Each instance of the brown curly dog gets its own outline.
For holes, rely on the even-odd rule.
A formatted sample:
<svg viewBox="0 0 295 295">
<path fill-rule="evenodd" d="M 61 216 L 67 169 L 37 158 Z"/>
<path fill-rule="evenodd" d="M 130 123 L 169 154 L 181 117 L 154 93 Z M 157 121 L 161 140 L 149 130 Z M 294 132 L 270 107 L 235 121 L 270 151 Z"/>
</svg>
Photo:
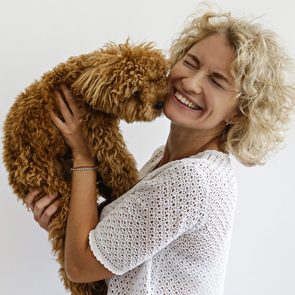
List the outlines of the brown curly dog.
<svg viewBox="0 0 295 295">
<path fill-rule="evenodd" d="M 104 281 L 86 284 L 80 284 L 69 281 L 64 270 L 64 245 L 66 225 L 70 194 L 70 180 L 71 154 L 60 133 L 50 119 L 49 111 L 56 108 L 53 92 L 60 84 L 64 83 L 69 87 L 76 98 L 82 114 L 83 126 L 83 132 L 89 143 L 92 155 L 98 159 L 98 196 L 103 195 L 106 200 L 100 208 L 130 189 L 138 181 L 138 174 L 134 157 L 128 152 L 119 128 L 120 119 L 130 122 L 137 121 L 151 121 L 161 114 L 164 99 L 167 93 L 167 79 L 168 63 L 160 51 L 153 48 L 151 42 L 132 46 L 128 42 L 118 45 L 109 42 L 101 49 L 88 54 L 70 58 L 43 75 L 41 79 L 33 83 L 17 97 L 7 116 L 4 126 L 4 161 L 9 174 L 9 182 L 17 196 L 22 200 L 31 189 L 40 188 L 45 193 L 57 192 L 62 198 L 62 208 L 54 217 L 50 225 L 49 236 L 53 250 L 61 267 L 59 272 L 64 283 L 65 288 L 71 290 L 72 294 L 106 294 L 106 286 Z M 99 186 L 102 181 L 103 185 Z"/>
</svg>

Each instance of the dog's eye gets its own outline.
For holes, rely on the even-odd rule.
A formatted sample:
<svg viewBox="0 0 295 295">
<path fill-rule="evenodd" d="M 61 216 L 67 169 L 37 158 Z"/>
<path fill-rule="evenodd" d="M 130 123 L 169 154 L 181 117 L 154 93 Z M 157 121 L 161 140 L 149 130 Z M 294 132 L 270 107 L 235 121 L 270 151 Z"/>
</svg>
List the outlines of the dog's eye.
<svg viewBox="0 0 295 295">
<path fill-rule="evenodd" d="M 133 94 L 134 98 L 136 99 L 140 99 L 141 94 L 140 91 L 135 91 Z"/>
</svg>

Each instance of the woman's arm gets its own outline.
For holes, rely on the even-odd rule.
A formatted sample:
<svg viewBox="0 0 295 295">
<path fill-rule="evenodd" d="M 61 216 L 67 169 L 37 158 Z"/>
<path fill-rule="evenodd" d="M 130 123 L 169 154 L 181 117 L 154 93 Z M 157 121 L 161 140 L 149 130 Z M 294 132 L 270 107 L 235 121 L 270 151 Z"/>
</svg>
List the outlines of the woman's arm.
<svg viewBox="0 0 295 295">
<path fill-rule="evenodd" d="M 76 213 L 82 212 L 82 207 L 88 203 L 86 202 L 80 207 L 78 203 L 74 202 L 74 204 L 69 206 L 71 207 L 68 217 L 68 221 L 66 245 L 65 253 L 66 253 L 65 261 L 67 274 L 70 280 L 77 282 L 86 282 L 95 281 L 111 277 L 114 274 L 109 271 L 99 262 L 95 259 L 87 244 L 82 252 L 75 248 L 80 242 L 78 239 L 76 244 L 71 242 L 71 236 L 78 237 L 75 233 L 79 232 L 79 228 L 75 229 L 74 225 L 76 218 L 69 222 L 70 216 L 75 216 L 75 211 L 72 215 L 72 211 L 77 207 L 81 209 Z M 60 198 L 55 194 L 42 196 L 36 203 L 35 200 L 39 196 L 40 190 L 35 190 L 30 192 L 29 192 L 25 199 L 25 202 L 32 212 L 35 219 L 44 230 L 49 231 L 51 218 L 60 209 L 61 203 Z M 73 254 L 74 259 L 79 259 L 78 262 L 82 262 L 87 259 L 84 268 L 82 264 L 75 270 L 75 274 L 73 269 L 70 269 L 72 263 L 68 263 L 69 261 L 76 262 L 70 259 Z M 86 218 L 85 218 L 84 214 L 81 219 L 82 222 L 78 222 L 78 227 L 79 225 L 83 231 L 83 225 Z M 77 252 L 85 253 L 84 259 L 75 254 Z M 88 173 L 84 174 L 89 179 Z M 79 271 L 85 272 L 79 275 Z M 88 244 L 88 238 L 85 238 L 84 242 L 86 239 Z M 97 220 L 100 218 L 97 214 Z M 66 247 L 70 245 L 73 247 Z M 93 211 L 92 214 L 96 214 Z M 77 221 L 79 218 L 77 215 Z M 96 209 L 97 204 L 95 204 Z M 83 243 L 82 238 L 81 241 Z"/>
<path fill-rule="evenodd" d="M 88 237 L 90 230 L 96 227 L 99 221 L 96 199 L 96 170 L 88 170 L 86 171 L 73 171 L 71 189 L 71 195 L 68 216 L 65 245 L 65 270 L 70 280 L 79 283 L 97 281 L 110 278 L 113 274 L 100 263 L 93 255 L 89 246 Z M 72 150 L 74 167 L 81 166 L 96 166 L 96 161 L 92 158 L 85 139 L 82 134 L 81 129 L 81 122 L 78 108 L 68 88 L 62 85 L 60 89 L 67 101 L 69 108 L 63 100 L 60 92 L 56 92 L 56 97 L 58 102 L 59 108 L 64 120 L 61 120 L 55 113 L 51 112 L 51 117 L 53 122 L 62 134 L 65 140 Z M 53 196 L 44 196 L 38 203 L 40 207 L 32 207 L 34 196 L 35 198 L 38 192 L 30 192 L 26 198 L 28 206 L 33 210 L 35 218 L 40 224 L 42 219 L 43 228 L 47 229 L 50 218 L 51 210 L 45 209 L 48 205 Z M 41 215 L 47 212 L 47 217 Z"/>
<path fill-rule="evenodd" d="M 77 282 L 91 282 L 109 278 L 114 274 L 109 271 L 94 257 L 89 245 L 88 237 L 90 230 L 96 227 L 99 221 L 96 199 L 96 170 L 90 170 L 86 171 L 74 171 L 72 177 L 72 184 L 70 205 L 67 225 L 65 247 L 65 270 L 70 280 Z M 81 166 L 91 166 L 96 164 L 91 158 L 81 157 L 74 157 L 74 167 Z"/>
</svg>

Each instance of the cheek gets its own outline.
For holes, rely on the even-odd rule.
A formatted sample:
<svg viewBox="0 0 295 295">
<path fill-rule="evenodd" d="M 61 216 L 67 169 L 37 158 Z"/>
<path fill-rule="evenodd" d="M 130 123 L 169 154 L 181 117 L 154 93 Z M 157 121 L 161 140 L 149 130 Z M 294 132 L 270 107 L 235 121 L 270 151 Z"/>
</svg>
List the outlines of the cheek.
<svg viewBox="0 0 295 295">
<path fill-rule="evenodd" d="M 223 110 L 221 113 L 222 113 L 221 119 L 225 121 L 227 121 L 232 120 L 232 119 L 237 113 L 237 108 L 236 104 L 227 104 L 229 105 L 224 105 L 222 106 Z"/>
<path fill-rule="evenodd" d="M 169 118 L 171 116 L 169 115 L 173 115 L 173 110 L 171 104 L 171 98 L 169 94 L 165 101 L 163 109 L 163 114 L 167 117 Z"/>
<path fill-rule="evenodd" d="M 228 109 L 228 114 L 231 118 L 232 117 L 238 113 L 238 104 L 236 100 L 232 100 L 229 104 Z"/>
<path fill-rule="evenodd" d="M 168 89 L 171 90 L 172 88 L 173 82 L 174 80 L 172 75 L 171 77 L 171 73 L 168 77 Z"/>
<path fill-rule="evenodd" d="M 180 75 L 181 77 L 181 67 L 180 69 L 179 64 L 176 64 L 171 70 L 168 76 L 168 83 L 169 85 L 173 84 L 173 82 L 179 78 Z"/>
</svg>

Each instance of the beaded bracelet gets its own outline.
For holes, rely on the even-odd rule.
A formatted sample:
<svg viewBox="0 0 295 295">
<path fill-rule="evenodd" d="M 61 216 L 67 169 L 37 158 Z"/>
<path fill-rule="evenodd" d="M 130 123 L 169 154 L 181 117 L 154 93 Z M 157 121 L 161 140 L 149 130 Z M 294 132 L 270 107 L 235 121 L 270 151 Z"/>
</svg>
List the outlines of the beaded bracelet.
<svg viewBox="0 0 295 295">
<path fill-rule="evenodd" d="M 95 170 L 99 167 L 97 166 L 76 166 L 78 167 L 74 167 L 69 170 L 73 171 L 84 171 Z"/>
</svg>

